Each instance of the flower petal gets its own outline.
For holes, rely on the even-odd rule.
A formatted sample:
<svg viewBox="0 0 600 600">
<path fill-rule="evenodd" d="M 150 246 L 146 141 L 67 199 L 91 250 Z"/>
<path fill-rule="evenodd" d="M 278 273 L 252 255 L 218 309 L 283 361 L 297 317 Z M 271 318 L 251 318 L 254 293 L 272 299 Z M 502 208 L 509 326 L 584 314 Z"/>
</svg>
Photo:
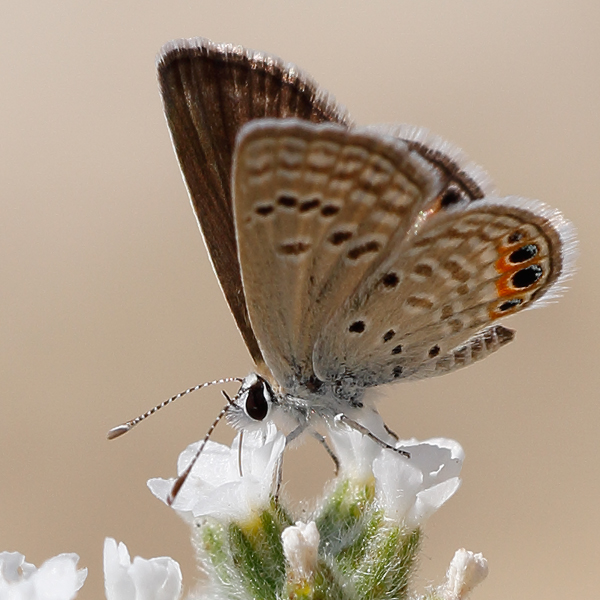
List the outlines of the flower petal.
<svg viewBox="0 0 600 600">
<path fill-rule="evenodd" d="M 447 572 L 446 582 L 441 589 L 441 594 L 444 600 L 464 600 L 472 590 L 487 577 L 488 571 L 488 566 L 487 561 L 480 552 L 476 554 L 465 549 L 460 549 L 455 554 Z"/>
<path fill-rule="evenodd" d="M 71 553 L 62 554 L 48 560 L 37 570 L 34 565 L 25 562 L 23 555 L 17 552 L 1 552 L 0 557 L 0 598 L 14 600 L 70 600 L 76 596 L 77 592 L 82 586 L 87 575 L 87 569 L 77 569 L 78 555 Z"/>
<path fill-rule="evenodd" d="M 320 537 L 318 530 L 314 521 L 308 523 L 298 522 L 293 526 L 289 526 L 282 532 L 281 536 L 284 554 L 288 563 L 289 571 L 292 578 L 311 578 L 316 567 Z"/>
<path fill-rule="evenodd" d="M 285 445 L 285 436 L 276 429 L 273 425 L 269 425 L 266 431 L 245 432 L 243 437 L 239 433 L 229 447 L 211 441 L 207 444 L 177 496 L 172 506 L 185 521 L 192 522 L 199 517 L 210 516 L 225 522 L 232 520 L 242 521 L 251 517 L 253 513 L 265 508 L 270 501 L 276 469 Z M 170 493 L 174 480 L 157 479 L 148 480 L 148 486 L 155 495 L 165 503 Z M 181 475 L 197 452 L 199 442 L 189 446 L 180 456 L 178 462 L 178 471 Z M 243 438 L 242 449 L 240 454 L 240 442 Z"/>
<path fill-rule="evenodd" d="M 132 564 L 126 545 L 122 543 L 117 544 L 113 538 L 106 538 L 104 548 L 105 589 L 107 600 L 176 600 L 181 596 L 182 582 L 181 570 L 178 563 L 169 557 L 146 559 L 135 557 Z"/>
<path fill-rule="evenodd" d="M 395 447 L 410 453 L 410 458 L 383 447 L 357 431 L 337 423 L 328 430 L 328 437 L 341 464 L 341 477 L 363 484 L 374 478 L 377 499 L 384 511 L 386 517 L 411 529 L 420 525 L 456 492 L 460 484 L 459 476 L 464 458 L 464 453 L 460 445 L 452 440 L 436 438 L 421 442 L 414 439 L 396 442 Z"/>
</svg>

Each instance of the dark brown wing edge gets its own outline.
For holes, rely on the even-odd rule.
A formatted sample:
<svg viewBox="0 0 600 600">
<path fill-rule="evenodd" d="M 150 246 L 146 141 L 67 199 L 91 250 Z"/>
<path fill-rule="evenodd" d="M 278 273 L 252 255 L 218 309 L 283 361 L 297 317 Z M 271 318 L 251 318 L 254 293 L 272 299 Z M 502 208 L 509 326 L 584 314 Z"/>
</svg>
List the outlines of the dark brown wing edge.
<svg viewBox="0 0 600 600">
<path fill-rule="evenodd" d="M 196 216 L 223 292 L 255 364 L 265 363 L 250 322 L 243 289 L 236 241 L 231 192 L 231 173 L 233 150 L 238 131 L 249 120 L 266 117 L 279 118 L 295 117 L 318 123 L 331 121 L 350 126 L 349 114 L 334 99 L 294 65 L 286 64 L 276 57 L 237 46 L 217 44 L 202 38 L 170 41 L 162 49 L 157 60 L 158 78 L 166 117 L 173 143 Z"/>
</svg>

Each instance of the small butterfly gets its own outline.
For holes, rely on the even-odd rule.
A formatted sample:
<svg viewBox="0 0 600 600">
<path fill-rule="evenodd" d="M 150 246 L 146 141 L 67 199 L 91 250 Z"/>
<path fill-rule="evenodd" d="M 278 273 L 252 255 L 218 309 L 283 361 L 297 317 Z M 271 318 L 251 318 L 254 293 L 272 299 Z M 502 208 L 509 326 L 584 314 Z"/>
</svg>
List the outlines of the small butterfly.
<svg viewBox="0 0 600 600">
<path fill-rule="evenodd" d="M 496 322 L 553 296 L 572 271 L 576 245 L 574 229 L 559 212 L 539 202 L 513 197 L 497 197 L 485 173 L 449 144 L 417 127 L 357 128 L 346 111 L 301 70 L 270 55 L 199 39 L 173 41 L 164 47 L 158 59 L 158 74 L 167 121 L 192 203 L 220 284 L 257 369 L 245 379 L 229 411 L 242 428 L 273 420 L 289 431 L 288 441 L 323 418 L 328 423 L 339 416 L 361 430 L 375 411 L 365 394 L 373 386 L 448 373 L 478 361 L 510 342 L 515 333 Z"/>
</svg>

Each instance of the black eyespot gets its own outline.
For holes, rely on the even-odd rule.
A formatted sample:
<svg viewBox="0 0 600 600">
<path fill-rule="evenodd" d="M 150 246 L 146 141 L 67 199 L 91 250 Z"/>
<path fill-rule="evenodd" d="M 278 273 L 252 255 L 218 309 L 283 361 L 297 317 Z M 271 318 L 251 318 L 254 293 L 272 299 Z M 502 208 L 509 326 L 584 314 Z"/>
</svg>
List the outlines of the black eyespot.
<svg viewBox="0 0 600 600">
<path fill-rule="evenodd" d="M 516 243 L 522 240 L 523 236 L 523 235 L 520 231 L 516 231 L 512 233 L 511 233 L 508 238 L 508 242 L 512 244 L 512 243 Z"/>
<path fill-rule="evenodd" d="M 538 251 L 538 247 L 534 244 L 528 244 L 511 253 L 509 257 L 509 261 L 514 264 L 522 263 L 527 261 L 531 259 L 537 255 Z"/>
<path fill-rule="evenodd" d="M 395 335 L 395 331 L 393 330 L 388 330 L 383 336 L 383 341 L 386 342 L 390 341 Z"/>
<path fill-rule="evenodd" d="M 402 345 L 397 345 L 392 349 L 391 354 L 394 355 L 400 354 L 402 351 L 403 350 Z"/>
<path fill-rule="evenodd" d="M 391 272 L 387 274 L 381 280 L 384 286 L 390 288 L 396 287 L 398 285 L 399 281 L 398 275 L 395 273 Z"/>
<path fill-rule="evenodd" d="M 295 197 L 287 195 L 283 195 L 278 198 L 278 204 L 285 207 L 291 208 L 296 206 L 298 201 Z"/>
<path fill-rule="evenodd" d="M 516 272 L 512 277 L 512 282 L 513 286 L 520 289 L 529 287 L 541 278 L 543 271 L 539 265 L 531 265 Z"/>
<path fill-rule="evenodd" d="M 269 407 L 267 400 L 265 396 L 266 388 L 264 382 L 258 381 L 251 386 L 248 390 L 247 397 L 245 403 L 245 410 L 248 416 L 257 421 L 263 421 L 267 415 Z"/>
<path fill-rule="evenodd" d="M 443 209 L 457 203 L 462 200 L 462 196 L 458 189 L 451 187 L 446 190 L 442 196 L 440 204 Z"/>
<path fill-rule="evenodd" d="M 353 333 L 360 333 L 364 332 L 365 328 L 365 323 L 362 321 L 354 321 L 349 327 L 349 331 Z"/>
<path fill-rule="evenodd" d="M 430 358 L 433 358 L 438 356 L 440 352 L 440 348 L 439 345 L 435 345 L 429 350 L 428 354 Z"/>
<path fill-rule="evenodd" d="M 392 371 L 392 374 L 394 378 L 397 378 L 401 376 L 403 371 L 403 367 L 398 365 L 394 367 Z"/>
<path fill-rule="evenodd" d="M 523 300 L 519 299 L 511 299 L 501 304 L 497 309 L 503 312 L 521 304 Z"/>
</svg>

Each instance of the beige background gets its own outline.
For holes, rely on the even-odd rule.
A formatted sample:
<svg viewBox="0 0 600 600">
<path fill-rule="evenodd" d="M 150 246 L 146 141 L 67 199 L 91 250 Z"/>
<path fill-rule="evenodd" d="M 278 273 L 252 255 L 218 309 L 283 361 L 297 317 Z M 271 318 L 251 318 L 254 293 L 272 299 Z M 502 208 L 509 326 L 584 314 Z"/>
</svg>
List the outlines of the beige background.
<svg viewBox="0 0 600 600">
<path fill-rule="evenodd" d="M 456 548 L 482 551 L 490 562 L 490 576 L 474 596 L 480 600 L 591 598 L 597 595 L 600 564 L 598 350 L 600 135 L 600 9 L 597 1 L 390 1 L 268 0 L 263 2 L 22 0 L 4 5 L 0 27 L 0 123 L 1 279 L 0 548 L 21 551 L 36 565 L 59 552 L 76 551 L 90 573 L 80 598 L 102 598 L 102 543 L 112 535 L 143 557 L 170 555 L 181 562 L 188 586 L 196 578 L 186 526 L 145 489 L 148 477 L 173 475 L 177 453 L 202 435 L 223 402 L 216 388 L 190 398 L 118 441 L 105 441 L 106 430 L 189 385 L 223 376 L 244 375 L 253 367 L 213 276 L 181 179 L 161 111 L 154 72 L 154 54 L 170 38 L 200 35 L 271 52 L 302 66 L 349 108 L 359 123 L 406 122 L 422 125 L 455 142 L 489 170 L 502 192 L 539 198 L 564 211 L 580 230 L 580 269 L 561 303 L 516 317 L 507 323 L 519 330 L 516 343 L 479 365 L 441 379 L 385 389 L 380 407 L 390 425 L 405 437 L 448 436 L 461 441 L 467 454 L 462 490 L 428 523 L 418 585 L 441 578 Z M 309 443 L 286 463 L 293 497 L 310 497 L 329 474 L 330 463 L 317 444 Z M 228 439 L 225 427 L 216 439 Z"/>
</svg>

